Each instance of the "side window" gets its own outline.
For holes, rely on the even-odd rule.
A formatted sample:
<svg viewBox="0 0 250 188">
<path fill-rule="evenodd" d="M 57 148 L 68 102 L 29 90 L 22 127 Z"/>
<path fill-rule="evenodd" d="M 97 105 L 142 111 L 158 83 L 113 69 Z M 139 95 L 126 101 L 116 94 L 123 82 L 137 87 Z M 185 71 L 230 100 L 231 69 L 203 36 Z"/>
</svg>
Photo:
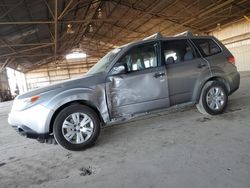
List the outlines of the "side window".
<svg viewBox="0 0 250 188">
<path fill-rule="evenodd" d="M 201 51 L 202 55 L 206 57 L 209 56 L 217 54 L 221 52 L 221 50 L 219 46 L 211 39 L 192 39 L 192 40 L 199 49 Z"/>
<path fill-rule="evenodd" d="M 151 45 L 144 46 L 140 47 L 137 47 L 129 51 L 119 62 L 125 66 L 127 70 L 127 72 L 130 72 L 137 71 L 153 67 L 157 67 L 157 55 L 155 46 L 153 44 Z"/>
<path fill-rule="evenodd" d="M 164 64 L 169 64 L 178 63 L 195 59 L 196 57 L 194 52 L 191 46 L 188 41 L 189 40 L 184 39 L 180 39 L 178 40 L 174 40 L 164 41 L 162 44 L 163 61 L 166 63 Z"/>
</svg>

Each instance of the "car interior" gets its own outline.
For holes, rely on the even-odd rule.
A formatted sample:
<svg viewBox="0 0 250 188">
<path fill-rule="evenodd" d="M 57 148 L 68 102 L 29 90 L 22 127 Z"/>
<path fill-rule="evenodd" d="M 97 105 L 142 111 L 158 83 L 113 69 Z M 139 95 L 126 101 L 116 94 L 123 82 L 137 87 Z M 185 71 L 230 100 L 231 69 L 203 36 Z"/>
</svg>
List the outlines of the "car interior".
<svg viewBox="0 0 250 188">
<path fill-rule="evenodd" d="M 189 45 L 187 41 L 186 42 L 182 41 L 168 41 L 163 44 L 163 51 L 165 59 L 165 63 L 166 65 L 183 62 L 184 61 L 189 61 L 194 59 L 194 54 L 192 49 Z M 186 45 L 183 45 L 183 43 L 186 43 Z"/>
<path fill-rule="evenodd" d="M 153 46 L 144 46 L 146 47 L 137 48 L 131 51 L 126 55 L 122 58 L 121 62 L 125 67 L 126 71 L 129 72 L 137 71 L 145 69 L 152 67 L 156 67 L 157 65 L 157 61 L 156 54 L 155 50 Z"/>
</svg>

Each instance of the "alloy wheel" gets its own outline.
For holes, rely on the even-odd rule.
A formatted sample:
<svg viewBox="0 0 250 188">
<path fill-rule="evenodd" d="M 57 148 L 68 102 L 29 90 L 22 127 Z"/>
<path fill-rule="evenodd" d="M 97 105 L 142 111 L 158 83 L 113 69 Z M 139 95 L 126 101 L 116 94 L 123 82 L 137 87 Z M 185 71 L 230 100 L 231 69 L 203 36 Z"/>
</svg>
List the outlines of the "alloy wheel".
<svg viewBox="0 0 250 188">
<path fill-rule="evenodd" d="M 225 94 L 221 88 L 219 87 L 211 87 L 206 96 L 206 100 L 208 107 L 212 110 L 220 110 L 222 109 L 225 102 Z"/>
<path fill-rule="evenodd" d="M 70 142 L 74 144 L 81 144 L 85 142 L 92 136 L 94 127 L 92 119 L 86 114 L 84 113 L 76 112 L 78 113 L 73 113 L 68 116 L 64 121 L 62 127 L 62 133 L 65 139 Z"/>
</svg>

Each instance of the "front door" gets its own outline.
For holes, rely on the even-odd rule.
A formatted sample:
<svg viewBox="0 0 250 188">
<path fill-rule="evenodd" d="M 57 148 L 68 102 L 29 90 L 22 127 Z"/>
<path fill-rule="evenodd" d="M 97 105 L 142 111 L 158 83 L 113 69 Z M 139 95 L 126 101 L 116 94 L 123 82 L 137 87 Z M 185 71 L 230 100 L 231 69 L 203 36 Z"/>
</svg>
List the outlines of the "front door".
<svg viewBox="0 0 250 188">
<path fill-rule="evenodd" d="M 122 57 L 117 64 L 124 65 L 126 70 L 125 73 L 118 74 L 114 75 L 110 75 L 107 79 L 106 92 L 107 90 L 107 100 L 110 111 L 111 117 L 114 118 L 130 116 L 139 113 L 147 112 L 156 109 L 164 108 L 169 106 L 169 98 L 167 80 L 167 74 L 165 66 L 161 66 L 158 56 L 158 50 L 157 43 L 153 43 L 145 45 L 134 47 L 122 56 Z"/>
</svg>

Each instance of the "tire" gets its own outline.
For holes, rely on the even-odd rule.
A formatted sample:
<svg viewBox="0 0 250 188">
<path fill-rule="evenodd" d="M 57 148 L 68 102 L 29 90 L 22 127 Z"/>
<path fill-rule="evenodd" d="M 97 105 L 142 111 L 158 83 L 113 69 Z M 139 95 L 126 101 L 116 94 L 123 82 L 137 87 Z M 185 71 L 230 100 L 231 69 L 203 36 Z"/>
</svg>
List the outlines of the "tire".
<svg viewBox="0 0 250 188">
<path fill-rule="evenodd" d="M 204 86 L 202 89 L 200 97 L 198 104 L 196 104 L 196 106 L 199 112 L 206 115 L 217 115 L 223 113 L 227 105 L 228 101 L 228 95 L 227 90 L 225 86 L 222 82 L 216 81 L 208 81 Z M 222 92 L 221 93 L 221 94 L 218 93 Z M 212 92 L 213 94 L 213 95 L 211 94 Z"/>
<path fill-rule="evenodd" d="M 56 118 L 53 126 L 53 130 L 54 136 L 57 142 L 63 147 L 69 150 L 76 151 L 83 150 L 93 145 L 97 139 L 99 135 L 100 131 L 100 120 L 98 116 L 95 111 L 88 107 L 83 105 L 78 104 L 74 104 L 67 107 L 60 111 Z M 82 125 L 86 123 L 86 125 Z"/>
</svg>

